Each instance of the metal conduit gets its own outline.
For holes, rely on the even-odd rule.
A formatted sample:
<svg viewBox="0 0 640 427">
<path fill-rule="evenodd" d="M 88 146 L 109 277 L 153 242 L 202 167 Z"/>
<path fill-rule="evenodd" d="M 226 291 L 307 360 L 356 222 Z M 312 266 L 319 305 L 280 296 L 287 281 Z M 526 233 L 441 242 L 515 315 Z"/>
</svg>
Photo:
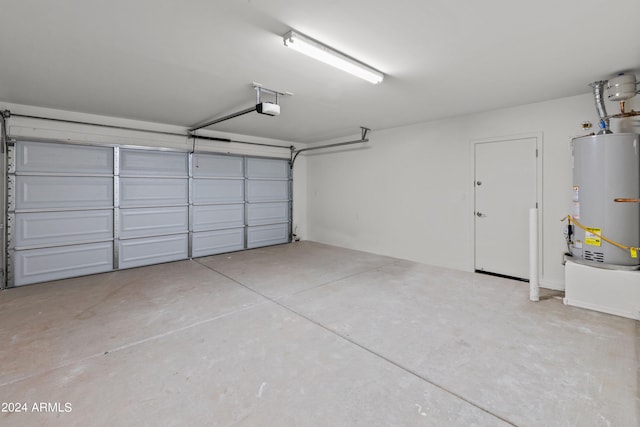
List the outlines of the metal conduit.
<svg viewBox="0 0 640 427">
<path fill-rule="evenodd" d="M 10 114 L 9 110 L 5 110 L 0 112 L 0 124 L 2 128 L 1 130 L 0 143 L 0 153 L 4 153 L 7 144 L 8 138 L 7 140 L 6 118 L 7 118 L 11 115 Z"/>
<path fill-rule="evenodd" d="M 280 148 L 290 150 L 295 150 L 295 146 L 285 146 L 265 143 L 261 143 L 245 141 L 241 141 L 232 139 L 215 137 L 204 136 L 194 135 L 190 135 L 191 138 L 204 140 L 225 142 L 232 143 L 239 143 L 248 145 L 269 147 Z"/>
<path fill-rule="evenodd" d="M 362 139 L 312 147 L 296 150 L 294 145 L 286 146 L 274 144 L 251 142 L 226 138 L 197 135 L 190 133 L 219 122 L 225 120 L 255 111 L 255 106 L 240 112 L 206 123 L 195 128 L 186 133 L 152 130 L 125 126 L 104 124 L 81 121 L 40 116 L 10 113 L 9 109 L 0 112 L 0 123 L 2 126 L 2 147 L 0 152 L 4 152 L 4 147 L 8 140 L 6 129 L 6 118 L 13 117 L 42 120 L 64 123 L 93 126 L 112 129 L 151 133 L 156 134 L 191 138 L 203 140 L 224 142 L 284 149 L 290 150 L 293 156 L 291 162 L 292 167 L 298 155 L 302 152 L 361 143 L 370 142 L 366 136 L 370 129 L 361 126 L 362 135 Z"/>
<path fill-rule="evenodd" d="M 292 169 L 296 159 L 300 153 L 307 151 L 317 150 L 322 149 L 336 147 L 369 142 L 369 139 L 365 137 L 370 130 L 369 128 L 361 127 L 362 134 L 361 139 L 324 145 L 305 148 L 296 151 L 292 158 L 291 163 L 291 167 Z"/>
<path fill-rule="evenodd" d="M 56 122 L 73 124 L 95 126 L 105 128 L 132 131 L 164 135 L 192 138 L 204 140 L 217 141 L 269 147 L 291 150 L 291 146 L 287 146 L 272 144 L 251 142 L 224 138 L 213 137 L 193 135 L 189 133 L 185 133 L 162 131 L 153 130 L 124 126 L 103 124 L 72 120 L 52 118 L 48 117 L 10 113 L 7 109 L 2 114 L 2 136 L 5 144 L 7 140 L 5 130 L 5 118 L 10 117 L 17 117 L 31 119 L 43 120 Z M 254 106 L 251 111 L 255 110 Z"/>
<path fill-rule="evenodd" d="M 133 131 L 144 132 L 167 135 L 178 136 L 189 136 L 181 133 L 174 132 L 151 130 L 146 130 L 146 129 L 123 126 L 115 125 L 111 125 L 95 123 L 80 121 L 65 119 L 60 119 L 48 117 L 19 114 L 10 113 L 12 117 L 18 117 L 22 118 L 43 120 L 63 123 L 94 126 L 113 129 Z"/>
<path fill-rule="evenodd" d="M 3 172 L 0 178 L 0 184 L 3 188 L 0 188 L 0 195 L 2 195 L 0 202 L 0 211 L 2 211 L 2 217 L 0 220 L 0 225 L 2 229 L 0 231 L 0 245 L 3 247 L 0 250 L 0 272 L 0 290 L 6 289 L 7 263 L 7 244 L 7 226 L 6 228 L 7 217 L 6 212 L 7 196 L 6 192 L 7 188 L 7 177 L 6 173 L 7 167 L 7 145 L 8 141 L 7 134 L 7 125 L 6 120 L 10 115 L 9 110 L 0 111 L 0 124 L 2 127 L 0 137 L 0 153 L 3 153 L 0 157 L 0 168 Z"/>
</svg>

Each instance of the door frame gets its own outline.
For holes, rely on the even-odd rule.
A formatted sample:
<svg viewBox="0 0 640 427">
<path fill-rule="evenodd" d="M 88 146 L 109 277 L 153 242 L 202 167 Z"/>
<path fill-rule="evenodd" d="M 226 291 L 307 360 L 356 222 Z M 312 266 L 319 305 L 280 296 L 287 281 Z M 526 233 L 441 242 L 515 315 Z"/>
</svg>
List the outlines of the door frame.
<svg viewBox="0 0 640 427">
<path fill-rule="evenodd" d="M 475 151 L 477 144 L 496 142 L 502 142 L 511 140 L 535 138 L 536 142 L 537 155 L 536 160 L 536 202 L 538 213 L 538 275 L 540 284 L 543 280 L 544 269 L 543 250 L 543 228 L 544 224 L 543 217 L 544 210 L 543 199 L 543 131 L 538 132 L 524 133 L 474 139 L 470 140 L 469 145 L 469 193 L 472 197 L 469 197 L 469 229 L 471 233 L 471 245 L 469 254 L 470 266 L 470 271 L 475 271 L 476 248 L 475 211 L 476 202 L 475 185 L 476 168 Z"/>
</svg>

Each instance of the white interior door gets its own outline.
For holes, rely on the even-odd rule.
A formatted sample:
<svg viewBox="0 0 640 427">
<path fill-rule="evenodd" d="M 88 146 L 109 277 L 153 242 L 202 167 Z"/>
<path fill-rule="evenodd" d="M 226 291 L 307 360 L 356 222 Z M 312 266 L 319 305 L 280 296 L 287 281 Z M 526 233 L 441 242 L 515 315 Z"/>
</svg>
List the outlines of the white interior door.
<svg viewBox="0 0 640 427">
<path fill-rule="evenodd" d="M 475 270 L 525 279 L 529 276 L 528 212 L 530 208 L 536 207 L 537 197 L 537 138 L 527 138 L 475 143 Z"/>
</svg>

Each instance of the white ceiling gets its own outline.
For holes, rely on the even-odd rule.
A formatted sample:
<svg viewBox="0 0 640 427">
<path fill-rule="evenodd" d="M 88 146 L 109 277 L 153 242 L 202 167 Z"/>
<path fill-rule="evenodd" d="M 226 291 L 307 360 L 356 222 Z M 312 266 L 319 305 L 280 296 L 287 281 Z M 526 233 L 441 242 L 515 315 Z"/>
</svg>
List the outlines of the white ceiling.
<svg viewBox="0 0 640 427">
<path fill-rule="evenodd" d="M 186 126 L 248 108 L 256 99 L 250 82 L 259 82 L 271 89 L 294 92 L 295 96 L 281 99 L 281 116 L 272 118 L 254 113 L 213 126 L 217 130 L 305 143 L 358 133 L 361 125 L 375 130 L 440 118 L 564 97 L 589 92 L 588 83 L 625 71 L 640 69 L 640 0 L 542 0 L 523 2 L 508 0 L 349 0 L 232 0 L 224 1 L 202 0 L 4 0 L 0 5 L 0 101 Z M 388 76 L 382 84 L 372 85 L 284 47 L 281 38 L 291 27 L 379 69 Z"/>
</svg>

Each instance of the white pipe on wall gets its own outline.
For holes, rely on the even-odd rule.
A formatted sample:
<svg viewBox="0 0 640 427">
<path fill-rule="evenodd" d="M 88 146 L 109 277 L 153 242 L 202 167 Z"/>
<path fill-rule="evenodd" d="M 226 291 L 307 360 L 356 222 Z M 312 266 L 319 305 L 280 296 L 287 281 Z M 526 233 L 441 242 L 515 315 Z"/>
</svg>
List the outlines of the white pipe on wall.
<svg viewBox="0 0 640 427">
<path fill-rule="evenodd" d="M 530 301 L 539 301 L 539 283 L 538 270 L 539 266 L 538 253 L 538 213 L 536 208 L 531 208 L 529 211 L 529 265 Z"/>
</svg>

